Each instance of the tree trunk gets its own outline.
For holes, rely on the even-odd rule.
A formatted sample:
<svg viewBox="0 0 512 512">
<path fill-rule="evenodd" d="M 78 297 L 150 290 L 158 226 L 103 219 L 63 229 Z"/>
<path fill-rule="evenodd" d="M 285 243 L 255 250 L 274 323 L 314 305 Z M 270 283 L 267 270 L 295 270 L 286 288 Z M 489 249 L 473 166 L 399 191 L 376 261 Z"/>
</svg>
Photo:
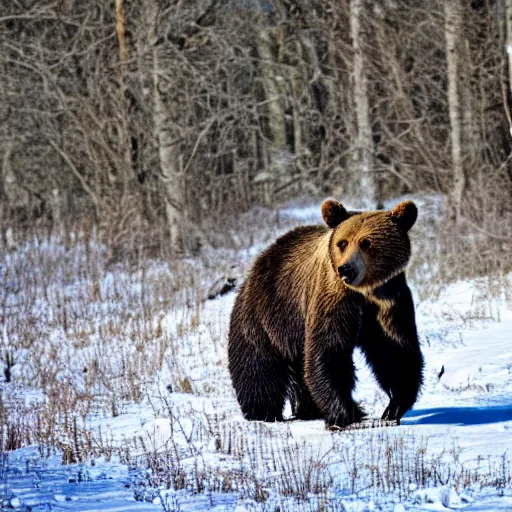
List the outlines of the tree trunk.
<svg viewBox="0 0 512 512">
<path fill-rule="evenodd" d="M 460 218 L 462 203 L 466 182 L 462 157 L 462 135 L 460 94 L 459 85 L 459 43 L 461 14 L 458 0 L 444 1 L 445 20 L 446 58 L 447 62 L 448 84 L 448 100 L 451 136 L 451 152 L 452 158 L 453 180 L 452 197 L 455 219 L 458 222 Z"/>
<path fill-rule="evenodd" d="M 154 137 L 157 143 L 160 168 L 160 180 L 165 203 L 165 209 L 171 253 L 180 254 L 184 252 L 183 237 L 183 228 L 186 219 L 183 178 L 180 167 L 179 147 L 177 141 L 178 135 L 172 125 L 172 117 L 173 105 L 166 102 L 165 93 L 165 83 L 162 78 L 166 71 L 160 57 L 161 48 L 155 33 L 157 19 L 157 5 L 151 0 L 151 9 L 147 9 L 147 13 L 150 19 L 151 35 L 150 39 L 152 63 L 153 95 L 153 113 Z"/>
<path fill-rule="evenodd" d="M 11 158 L 14 146 L 14 142 L 10 140 L 5 144 L 0 173 L 2 180 L 1 188 L 6 199 L 6 203 L 11 209 L 21 211 L 26 210 L 28 214 L 30 206 L 30 197 L 27 191 L 20 183 L 20 173 L 16 173 L 11 164 Z M 10 223 L 16 219 L 8 219 Z"/>
<path fill-rule="evenodd" d="M 296 43 L 297 64 L 290 71 L 290 75 L 291 93 L 290 98 L 292 103 L 293 147 L 295 159 L 295 163 L 299 176 L 299 189 L 303 193 L 307 184 L 307 171 L 305 165 L 303 165 L 303 159 L 306 153 L 306 149 L 303 143 L 303 137 L 301 121 L 302 117 L 301 100 L 302 93 L 301 89 L 306 78 L 306 74 L 304 71 L 305 63 L 303 59 L 302 42 L 298 37 Z"/>
<path fill-rule="evenodd" d="M 115 0 L 116 31 L 118 39 L 120 56 L 120 60 L 123 64 L 128 58 L 128 49 L 125 36 L 126 30 L 126 22 L 124 10 L 123 0 Z"/>
<path fill-rule="evenodd" d="M 477 101 L 475 101 L 475 88 L 474 84 L 478 78 L 473 76 L 473 70 L 470 66 L 466 66 L 464 73 L 464 80 L 460 82 L 460 93 L 459 95 L 462 106 L 462 127 L 461 140 L 464 141 L 466 167 L 471 168 L 475 168 L 480 167 L 478 160 L 481 154 L 483 146 L 480 139 L 480 114 L 477 110 Z M 471 63 L 471 53 L 468 38 L 463 38 L 462 45 L 462 61 Z"/>
<path fill-rule="evenodd" d="M 268 119 L 268 128 L 271 145 L 268 152 L 268 165 L 274 187 L 278 185 L 281 180 L 281 176 L 285 171 L 287 156 L 286 132 L 284 96 L 281 89 L 284 85 L 284 78 L 276 75 L 276 70 L 275 61 L 272 51 L 273 40 L 269 30 L 265 29 L 260 32 L 258 39 L 258 52 L 260 60 L 260 68 L 266 103 Z"/>
<path fill-rule="evenodd" d="M 512 0 L 506 0 L 506 48 L 508 60 L 508 75 L 509 95 L 512 95 Z M 512 136 L 512 125 L 510 128 Z"/>
<path fill-rule="evenodd" d="M 512 0 L 504 0 L 502 5 L 505 10 L 504 16 L 502 15 L 505 19 L 505 49 L 507 57 L 506 64 L 508 68 L 508 90 L 506 90 L 505 83 L 502 84 L 503 90 L 503 96 L 504 108 L 508 123 L 510 136 L 512 136 L 512 117 L 510 109 L 510 98 L 512 98 Z"/>
<path fill-rule="evenodd" d="M 132 148 L 132 141 L 137 139 L 130 122 L 131 114 L 127 101 L 128 91 L 126 76 L 129 54 L 129 50 L 126 38 L 126 20 L 124 4 L 124 0 L 115 0 L 115 8 L 116 30 L 119 48 L 119 57 L 120 65 L 118 70 L 120 87 L 120 100 L 122 111 L 119 122 L 123 148 L 124 148 L 124 157 L 125 169 L 123 169 L 123 176 L 125 179 L 125 183 L 130 180 L 130 173 L 132 170 L 136 173 L 138 172 L 136 160 L 136 156 Z M 126 198 L 123 194 L 122 201 Z"/>
<path fill-rule="evenodd" d="M 375 207 L 377 200 L 377 190 L 374 172 L 374 164 L 373 145 L 368 94 L 368 81 L 365 66 L 363 47 L 364 35 L 362 29 L 362 22 L 364 11 L 363 0 L 351 0 L 350 27 L 354 54 L 353 71 L 353 91 L 357 125 L 356 148 L 354 156 L 355 169 L 358 177 L 359 193 L 365 207 Z"/>
</svg>

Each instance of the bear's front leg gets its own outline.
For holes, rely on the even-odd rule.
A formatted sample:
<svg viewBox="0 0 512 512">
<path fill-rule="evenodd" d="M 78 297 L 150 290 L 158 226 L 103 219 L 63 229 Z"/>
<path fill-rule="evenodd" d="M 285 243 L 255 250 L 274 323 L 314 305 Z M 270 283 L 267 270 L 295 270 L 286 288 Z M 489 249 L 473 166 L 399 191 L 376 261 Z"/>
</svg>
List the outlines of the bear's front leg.
<svg viewBox="0 0 512 512">
<path fill-rule="evenodd" d="M 379 289 L 375 291 L 376 304 L 369 303 L 365 309 L 360 339 L 358 343 L 366 357 L 367 361 L 383 390 L 388 394 L 390 401 L 382 416 L 383 420 L 399 420 L 415 403 L 423 382 L 423 370 L 424 362 L 419 343 L 415 321 L 415 314 L 412 296 L 405 280 L 405 275 L 401 274 Z"/>
<path fill-rule="evenodd" d="M 326 315 L 316 320 L 306 333 L 305 360 L 305 376 L 306 382 L 314 401 L 322 413 L 327 427 L 335 426 L 344 427 L 353 423 L 359 422 L 365 417 L 365 413 L 352 397 L 356 379 L 353 357 L 354 342 L 357 338 L 360 327 L 361 315 L 358 311 L 344 312 L 342 317 L 336 314 Z"/>
</svg>

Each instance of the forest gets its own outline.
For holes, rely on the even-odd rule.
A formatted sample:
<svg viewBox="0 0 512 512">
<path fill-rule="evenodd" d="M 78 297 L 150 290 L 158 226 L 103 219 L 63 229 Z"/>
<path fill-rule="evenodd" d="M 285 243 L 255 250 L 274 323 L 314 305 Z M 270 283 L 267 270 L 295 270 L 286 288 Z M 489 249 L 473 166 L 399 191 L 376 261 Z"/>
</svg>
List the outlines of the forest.
<svg viewBox="0 0 512 512">
<path fill-rule="evenodd" d="M 68 232 L 73 229 L 96 230 L 116 255 L 135 251 L 164 256 L 198 253 L 201 247 L 218 244 L 219 234 L 235 215 L 256 206 L 275 208 L 296 197 L 346 197 L 362 207 L 377 208 L 388 198 L 417 193 L 435 194 L 448 198 L 440 241 L 449 255 L 462 245 L 477 273 L 508 264 L 512 232 L 511 99 L 512 6 L 505 0 L 459 0 L 423 2 L 412 0 L 151 0 L 86 0 L 11 0 L 0 5 L 1 74 L 0 101 L 0 216 L 3 244 L 15 246 L 32 229 Z"/>
</svg>

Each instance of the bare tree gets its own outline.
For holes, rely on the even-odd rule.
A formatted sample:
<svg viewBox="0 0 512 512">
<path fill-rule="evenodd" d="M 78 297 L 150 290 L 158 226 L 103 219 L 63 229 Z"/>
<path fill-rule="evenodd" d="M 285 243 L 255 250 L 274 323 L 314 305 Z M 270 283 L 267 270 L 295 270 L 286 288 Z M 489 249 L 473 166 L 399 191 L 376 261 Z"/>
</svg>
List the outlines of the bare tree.
<svg viewBox="0 0 512 512">
<path fill-rule="evenodd" d="M 275 187 L 283 180 L 278 178 L 286 169 L 286 161 L 289 156 L 286 137 L 286 117 L 285 110 L 286 90 L 285 77 L 280 74 L 280 69 L 273 51 L 276 41 L 273 27 L 263 27 L 259 34 L 257 47 L 263 87 L 265 96 L 266 109 L 268 113 L 268 132 L 269 136 L 268 153 L 268 170 L 264 179 Z M 266 187 L 265 202 L 269 205 L 272 199 L 270 190 Z"/>
<path fill-rule="evenodd" d="M 176 102 L 168 99 L 172 96 L 172 82 L 168 80 L 169 70 L 163 66 L 161 53 L 164 49 L 161 44 L 162 34 L 157 33 L 160 25 L 158 3 L 154 0 L 146 0 L 144 5 L 147 33 L 146 45 L 150 50 L 152 85 L 153 117 L 154 137 L 158 147 L 159 175 L 165 203 L 165 210 L 171 251 L 177 254 L 183 252 L 183 230 L 185 219 L 185 204 L 183 190 L 183 183 L 180 166 L 181 159 L 179 152 L 179 136 L 172 121 L 173 110 Z"/>
<path fill-rule="evenodd" d="M 364 33 L 362 26 L 365 15 L 365 5 L 364 0 L 351 0 L 350 9 L 350 28 L 352 39 L 354 55 L 353 68 L 353 92 L 357 121 L 357 137 L 355 143 L 356 150 L 354 159 L 359 177 L 359 192 L 369 206 L 376 202 L 376 186 L 374 174 L 373 147 L 368 89 L 368 80 L 363 47 Z"/>
<path fill-rule="evenodd" d="M 512 97 L 512 0 L 505 0 L 505 47 L 507 58 L 506 65 L 508 69 L 508 91 L 505 91 L 505 95 Z M 512 118 L 509 106 L 505 98 L 505 108 L 509 126 L 509 131 L 512 138 Z"/>
<path fill-rule="evenodd" d="M 183 254 L 181 231 L 215 232 L 224 216 L 262 203 L 271 206 L 299 194 L 314 196 L 349 194 L 373 207 L 376 201 L 397 194 L 426 191 L 449 195 L 458 219 L 463 208 L 463 219 L 497 231 L 495 219 L 487 213 L 499 209 L 500 219 L 505 219 L 512 189 L 511 140 L 504 99 L 510 92 L 509 66 L 504 96 L 501 87 L 504 43 L 510 46 L 510 2 L 490 3 L 433 0 L 427 10 L 410 1 L 314 0 L 262 2 L 258 0 L 162 0 L 91 2 L 41 0 L 34 3 L 0 2 L 0 142 L 2 221 L 5 227 L 30 227 L 46 223 L 56 226 L 91 219 L 110 246 L 145 244 L 153 250 Z M 507 26 L 507 40 L 499 37 L 503 26 Z"/>
<path fill-rule="evenodd" d="M 119 43 L 119 49 L 120 61 L 123 62 L 128 59 L 128 46 L 126 40 L 126 22 L 124 6 L 124 0 L 115 0 L 115 6 L 116 28 L 117 35 Z"/>
<path fill-rule="evenodd" d="M 462 139 L 461 106 L 459 80 L 459 44 L 461 25 L 461 8 L 457 0 L 451 0 L 444 3 L 445 21 L 446 52 L 448 87 L 448 99 L 451 133 L 451 147 L 453 178 L 453 185 L 452 198 L 456 221 L 460 219 L 462 204 L 466 182 L 466 178 L 464 168 L 462 150 Z"/>
</svg>

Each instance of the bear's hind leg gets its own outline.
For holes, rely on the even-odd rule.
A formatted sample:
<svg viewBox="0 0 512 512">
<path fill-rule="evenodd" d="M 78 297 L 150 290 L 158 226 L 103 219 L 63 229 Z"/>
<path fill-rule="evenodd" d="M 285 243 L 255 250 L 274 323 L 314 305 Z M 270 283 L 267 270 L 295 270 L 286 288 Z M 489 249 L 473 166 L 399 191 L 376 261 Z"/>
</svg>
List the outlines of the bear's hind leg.
<svg viewBox="0 0 512 512">
<path fill-rule="evenodd" d="M 257 344 L 246 339 L 242 333 L 231 333 L 228 348 L 229 368 L 235 392 L 243 414 L 247 420 L 260 421 L 283 421 L 283 412 L 285 401 L 289 394 L 291 379 L 290 367 L 284 358 L 271 345 L 265 333 L 261 333 Z"/>
<path fill-rule="evenodd" d="M 324 416 L 315 403 L 307 386 L 304 379 L 304 363 L 302 359 L 299 363 L 294 365 L 293 388 L 293 393 L 291 397 L 292 403 L 292 412 L 295 420 L 314 420 L 323 419 Z"/>
<path fill-rule="evenodd" d="M 315 403 L 308 389 L 305 387 L 296 391 L 295 400 L 292 408 L 294 417 L 294 419 L 301 420 L 314 420 L 323 419 L 324 416 Z"/>
</svg>

